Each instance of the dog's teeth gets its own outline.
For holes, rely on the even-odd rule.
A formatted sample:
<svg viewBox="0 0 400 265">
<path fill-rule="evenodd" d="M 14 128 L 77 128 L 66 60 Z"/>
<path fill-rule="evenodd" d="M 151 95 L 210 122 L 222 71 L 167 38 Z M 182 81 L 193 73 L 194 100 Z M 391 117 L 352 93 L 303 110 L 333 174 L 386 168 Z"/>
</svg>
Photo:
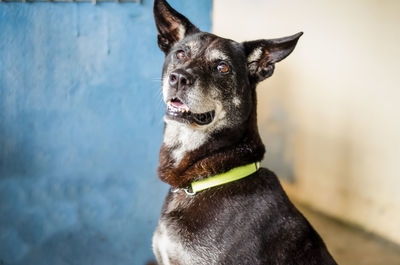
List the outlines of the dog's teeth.
<svg viewBox="0 0 400 265">
<path fill-rule="evenodd" d="M 185 114 L 190 113 L 190 111 L 188 107 L 186 105 L 182 104 L 182 106 L 176 106 L 171 100 L 167 102 L 167 110 L 170 112 L 177 114 L 177 113 L 181 114 Z"/>
</svg>

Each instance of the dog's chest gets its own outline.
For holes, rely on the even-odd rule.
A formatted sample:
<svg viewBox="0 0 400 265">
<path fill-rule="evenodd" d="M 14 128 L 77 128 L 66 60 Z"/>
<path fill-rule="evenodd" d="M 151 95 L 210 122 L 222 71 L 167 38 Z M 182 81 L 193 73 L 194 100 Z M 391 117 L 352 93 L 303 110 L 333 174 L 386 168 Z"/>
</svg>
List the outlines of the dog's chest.
<svg viewBox="0 0 400 265">
<path fill-rule="evenodd" d="M 218 250 L 210 242 L 210 237 L 208 233 L 206 237 L 201 233 L 194 232 L 189 228 L 188 223 L 191 223 L 182 212 L 183 208 L 192 207 L 194 203 L 196 206 L 196 201 L 186 197 L 185 192 L 179 192 L 177 193 L 169 193 L 157 228 L 154 234 L 153 241 L 153 248 L 159 264 L 162 265 L 188 265 L 195 264 L 200 265 L 205 264 L 210 265 L 215 264 L 218 259 Z"/>
<path fill-rule="evenodd" d="M 153 238 L 153 248 L 156 254 L 158 261 L 160 265 L 173 265 L 196 264 L 198 257 L 187 248 L 183 245 L 178 235 L 175 234 L 175 231 L 168 229 L 166 222 L 160 221 Z"/>
</svg>

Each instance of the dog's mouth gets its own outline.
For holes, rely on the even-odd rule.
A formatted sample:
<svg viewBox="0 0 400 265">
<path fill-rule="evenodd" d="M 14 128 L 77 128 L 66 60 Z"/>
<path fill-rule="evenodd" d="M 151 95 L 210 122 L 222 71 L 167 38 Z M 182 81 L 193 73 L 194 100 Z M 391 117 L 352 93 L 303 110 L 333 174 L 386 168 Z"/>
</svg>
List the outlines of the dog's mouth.
<svg viewBox="0 0 400 265">
<path fill-rule="evenodd" d="M 215 116 L 215 110 L 203 113 L 194 113 L 190 111 L 189 107 L 180 100 L 177 98 L 171 98 L 167 103 L 167 111 L 166 113 L 170 118 L 183 122 L 195 123 L 199 125 L 206 125 L 210 124 L 213 120 Z"/>
</svg>

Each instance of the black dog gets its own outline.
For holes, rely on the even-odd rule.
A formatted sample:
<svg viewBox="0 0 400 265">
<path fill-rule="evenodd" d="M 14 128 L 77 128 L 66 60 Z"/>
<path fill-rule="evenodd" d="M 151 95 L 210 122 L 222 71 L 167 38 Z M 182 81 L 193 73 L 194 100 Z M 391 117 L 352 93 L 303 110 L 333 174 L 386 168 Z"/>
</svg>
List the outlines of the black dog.
<svg viewBox="0 0 400 265">
<path fill-rule="evenodd" d="M 164 0 L 155 0 L 154 10 L 159 46 L 166 56 L 163 71 L 163 97 L 167 107 L 163 145 L 160 152 L 159 178 L 172 186 L 167 196 L 153 241 L 154 251 L 159 264 L 166 265 L 214 264 L 239 265 L 273 264 L 290 265 L 336 264 L 319 236 L 307 221 L 288 199 L 274 173 L 264 168 L 258 168 L 258 161 L 262 160 L 265 150 L 259 136 L 256 120 L 256 84 L 272 75 L 275 63 L 287 57 L 293 50 L 302 33 L 280 39 L 262 40 L 240 43 L 201 31 L 185 17 L 177 12 Z"/>
</svg>

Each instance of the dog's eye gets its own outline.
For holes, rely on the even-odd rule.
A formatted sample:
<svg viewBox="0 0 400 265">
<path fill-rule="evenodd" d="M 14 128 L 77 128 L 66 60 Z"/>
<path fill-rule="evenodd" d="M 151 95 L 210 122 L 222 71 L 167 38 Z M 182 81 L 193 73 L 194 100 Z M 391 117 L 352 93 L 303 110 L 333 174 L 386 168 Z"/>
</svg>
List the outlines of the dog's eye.
<svg viewBox="0 0 400 265">
<path fill-rule="evenodd" d="M 176 53 L 176 57 L 180 60 L 185 60 L 186 56 L 186 55 L 185 51 L 181 50 L 180 50 Z"/>
<path fill-rule="evenodd" d="M 230 70 L 229 66 L 225 63 L 221 63 L 217 66 L 217 70 L 222 73 L 226 73 Z"/>
</svg>

